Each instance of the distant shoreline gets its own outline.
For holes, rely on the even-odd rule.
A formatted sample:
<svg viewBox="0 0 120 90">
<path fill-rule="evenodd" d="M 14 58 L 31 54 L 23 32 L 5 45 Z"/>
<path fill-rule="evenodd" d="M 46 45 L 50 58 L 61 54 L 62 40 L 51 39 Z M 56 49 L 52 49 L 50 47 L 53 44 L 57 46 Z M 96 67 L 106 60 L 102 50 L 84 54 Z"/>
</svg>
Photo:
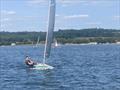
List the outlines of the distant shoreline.
<svg viewBox="0 0 120 90">
<path fill-rule="evenodd" d="M 58 43 L 63 44 L 69 43 L 76 44 L 84 44 L 91 43 L 91 41 L 93 45 L 93 41 L 94 42 L 98 44 L 111 43 L 115 43 L 120 42 L 120 30 L 112 29 L 95 28 L 90 28 L 88 29 L 82 29 L 78 30 L 74 29 L 65 29 L 61 30 L 61 29 L 57 31 L 54 32 L 54 36 L 53 40 L 54 38 L 56 39 Z M 38 37 L 40 38 L 39 42 L 40 44 L 44 44 L 45 42 L 46 36 L 46 32 L 0 32 L 0 46 L 3 45 L 12 45 L 12 43 L 14 47 L 14 44 L 17 45 L 34 44 L 38 43 L 37 42 Z"/>
<path fill-rule="evenodd" d="M 59 46 L 66 45 L 114 45 L 112 44 L 116 45 L 120 45 L 120 42 L 114 43 L 100 43 L 93 42 L 89 43 L 78 43 L 80 44 L 74 43 L 70 43 L 60 44 L 59 42 Z M 15 45 L 0 45 L 0 47 L 9 46 L 36 46 L 36 44 L 19 44 Z M 40 43 L 38 46 L 43 45 L 44 46 L 46 44 L 41 43 L 43 44 Z"/>
</svg>

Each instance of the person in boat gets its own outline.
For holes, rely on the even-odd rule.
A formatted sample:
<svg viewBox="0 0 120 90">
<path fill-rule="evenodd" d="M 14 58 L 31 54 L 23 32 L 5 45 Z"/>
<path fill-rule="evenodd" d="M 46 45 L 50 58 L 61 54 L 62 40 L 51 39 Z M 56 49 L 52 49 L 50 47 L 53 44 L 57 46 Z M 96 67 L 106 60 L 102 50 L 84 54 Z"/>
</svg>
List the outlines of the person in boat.
<svg viewBox="0 0 120 90">
<path fill-rule="evenodd" d="M 29 56 L 26 56 L 25 62 L 27 66 L 28 65 L 30 67 L 32 67 L 37 64 L 37 63 L 32 60 Z"/>
</svg>

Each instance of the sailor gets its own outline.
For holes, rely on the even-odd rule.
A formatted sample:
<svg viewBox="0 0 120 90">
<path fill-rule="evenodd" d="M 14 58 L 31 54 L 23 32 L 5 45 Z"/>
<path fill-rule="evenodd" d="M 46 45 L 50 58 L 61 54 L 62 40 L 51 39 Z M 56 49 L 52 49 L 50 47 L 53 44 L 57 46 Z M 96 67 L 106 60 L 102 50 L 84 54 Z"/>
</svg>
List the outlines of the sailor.
<svg viewBox="0 0 120 90">
<path fill-rule="evenodd" d="M 32 66 L 36 65 L 36 63 L 32 61 L 32 59 L 28 56 L 27 55 L 25 61 L 26 65 L 30 66 L 28 67 L 34 67 Z"/>
</svg>

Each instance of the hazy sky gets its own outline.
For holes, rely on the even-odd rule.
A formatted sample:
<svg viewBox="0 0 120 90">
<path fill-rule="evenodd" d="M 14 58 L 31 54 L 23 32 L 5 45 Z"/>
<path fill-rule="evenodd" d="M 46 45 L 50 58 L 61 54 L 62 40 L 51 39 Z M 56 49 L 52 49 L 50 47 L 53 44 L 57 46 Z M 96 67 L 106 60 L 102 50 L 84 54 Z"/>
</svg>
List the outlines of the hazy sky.
<svg viewBox="0 0 120 90">
<path fill-rule="evenodd" d="M 62 29 L 77 29 L 90 28 L 94 28 L 96 27 L 105 28 L 120 29 L 120 0 L 56 0 L 57 4 L 56 5 L 56 19 L 55 30 Z M 47 22 L 48 16 L 48 10 L 49 0 L 0 0 L 0 31 L 14 31 L 12 32 L 21 31 L 46 31 Z"/>
</svg>

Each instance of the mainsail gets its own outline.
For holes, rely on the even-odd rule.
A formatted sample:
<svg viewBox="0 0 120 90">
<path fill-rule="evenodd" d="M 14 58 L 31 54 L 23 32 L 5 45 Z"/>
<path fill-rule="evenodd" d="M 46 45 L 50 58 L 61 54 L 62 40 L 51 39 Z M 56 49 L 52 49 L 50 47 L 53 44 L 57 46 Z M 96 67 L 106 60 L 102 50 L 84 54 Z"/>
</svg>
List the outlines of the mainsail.
<svg viewBox="0 0 120 90">
<path fill-rule="evenodd" d="M 39 38 L 40 40 L 39 36 L 37 40 L 36 47 L 37 47 L 39 43 Z"/>
<path fill-rule="evenodd" d="M 49 58 L 51 49 L 51 45 L 53 40 L 53 35 L 55 20 L 55 9 L 56 5 L 55 0 L 50 0 L 49 9 L 49 16 L 48 21 L 48 25 L 47 29 L 48 27 L 46 38 L 45 48 L 44 52 L 44 56 L 43 63 L 45 63 L 45 59 L 48 58 Z"/>
</svg>

